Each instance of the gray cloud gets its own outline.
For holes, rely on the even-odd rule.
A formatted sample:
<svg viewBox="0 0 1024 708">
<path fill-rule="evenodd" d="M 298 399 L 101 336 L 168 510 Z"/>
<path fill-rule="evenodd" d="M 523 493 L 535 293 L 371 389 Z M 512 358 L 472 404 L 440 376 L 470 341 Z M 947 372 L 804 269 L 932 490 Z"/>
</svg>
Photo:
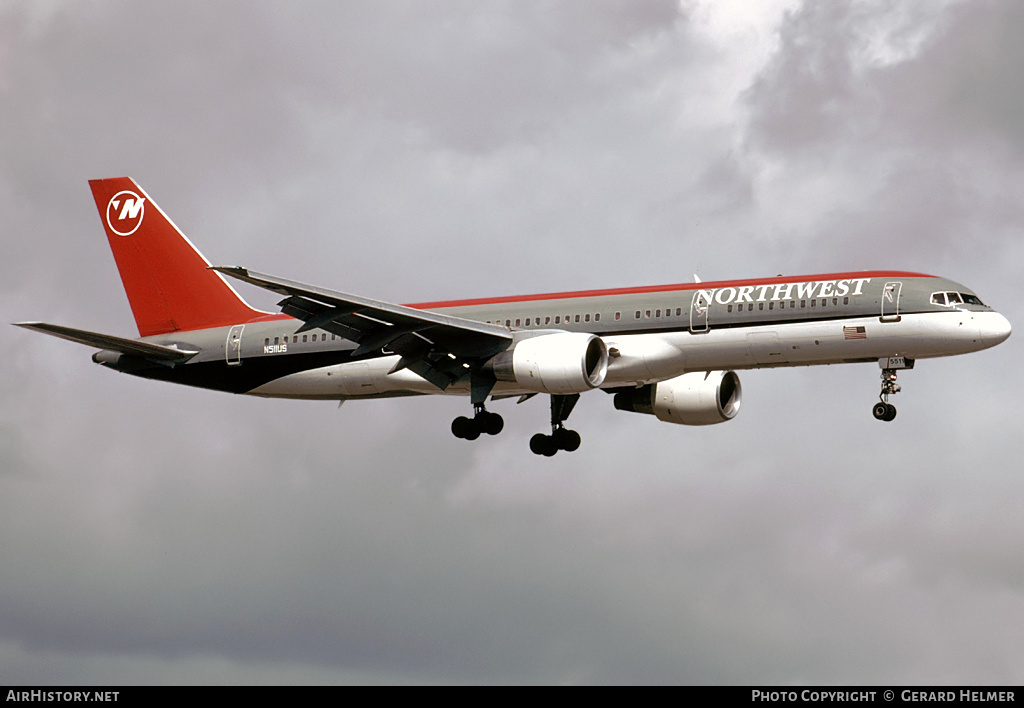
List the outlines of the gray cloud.
<svg viewBox="0 0 1024 708">
<path fill-rule="evenodd" d="M 502 436 L 470 445 L 448 435 L 448 420 L 466 411 L 465 400 L 431 398 L 344 404 L 252 400 L 133 379 L 94 367 L 86 349 L 12 329 L 0 386 L 0 674 L 13 683 L 535 682 L 624 683 L 1007 683 L 1021 681 L 1021 605 L 1019 439 L 1011 433 L 1019 392 L 1014 338 L 994 351 L 921 364 L 901 377 L 900 418 L 890 427 L 869 418 L 879 373 L 870 366 L 744 372 L 744 412 L 729 425 L 690 430 L 614 411 L 604 393 L 585 395 L 571 421 L 585 438 L 581 451 L 544 461 L 528 453 L 527 438 L 546 424 L 546 402 L 494 404 L 508 420 Z M 128 335 L 133 323 L 84 180 L 125 173 L 134 175 L 210 258 L 399 301 L 635 284 L 892 266 L 962 279 L 1017 323 L 1020 138 L 1016 7 L 1008 3 L 800 5 L 762 25 L 722 3 L 523 3 L 55 4 L 47 12 L 27 3 L 0 10 L 0 195 L 5 257 L 0 263 L 0 308 L 8 322 L 36 318 Z M 246 289 L 242 294 L 268 309 L 275 301 Z M 735 36 L 758 38 L 762 57 Z"/>
</svg>

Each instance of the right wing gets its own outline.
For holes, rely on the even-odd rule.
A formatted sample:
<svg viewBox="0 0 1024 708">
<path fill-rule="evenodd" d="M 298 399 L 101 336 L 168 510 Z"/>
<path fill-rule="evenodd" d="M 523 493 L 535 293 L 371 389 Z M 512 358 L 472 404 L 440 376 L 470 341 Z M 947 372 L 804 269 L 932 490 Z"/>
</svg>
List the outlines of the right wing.
<svg viewBox="0 0 1024 708">
<path fill-rule="evenodd" d="M 297 332 L 320 328 L 357 343 L 353 356 L 359 356 L 386 348 L 401 357 L 391 373 L 406 367 L 442 390 L 469 373 L 473 388 L 484 385 L 484 377 L 474 376 L 486 360 L 507 349 L 512 342 L 512 333 L 504 327 L 417 309 L 330 290 L 248 270 L 241 267 L 213 267 L 217 272 L 286 296 L 279 304 L 283 312 L 304 322 Z"/>
</svg>

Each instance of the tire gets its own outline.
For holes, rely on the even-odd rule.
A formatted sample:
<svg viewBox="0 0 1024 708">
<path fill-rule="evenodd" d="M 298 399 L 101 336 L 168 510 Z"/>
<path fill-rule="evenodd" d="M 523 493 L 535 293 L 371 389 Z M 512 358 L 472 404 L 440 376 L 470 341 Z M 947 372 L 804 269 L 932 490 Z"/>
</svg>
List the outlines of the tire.
<svg viewBox="0 0 1024 708">
<path fill-rule="evenodd" d="M 552 456 L 557 453 L 557 448 L 552 437 L 539 433 L 531 437 L 530 444 L 530 449 L 534 454 L 541 455 L 548 457 Z"/>
<path fill-rule="evenodd" d="M 453 420 L 451 427 L 452 432 L 455 437 L 462 439 L 472 440 L 479 436 L 479 431 L 473 420 L 463 416 L 460 416 Z M 473 436 L 474 430 L 476 434 Z"/>
<path fill-rule="evenodd" d="M 894 420 L 897 414 L 896 407 L 890 404 L 885 405 L 887 409 L 883 421 L 890 422 Z"/>
<path fill-rule="evenodd" d="M 557 448 L 570 452 L 576 451 L 581 446 L 581 437 L 578 432 L 562 428 L 557 431 L 553 437 Z"/>
<path fill-rule="evenodd" d="M 874 405 L 872 411 L 873 416 L 878 420 L 886 420 L 890 406 L 890 405 L 883 402 L 879 402 Z"/>
<path fill-rule="evenodd" d="M 503 418 L 498 414 L 490 412 L 486 412 L 479 417 L 479 426 L 483 432 L 489 435 L 497 435 L 503 430 L 504 424 Z"/>
</svg>

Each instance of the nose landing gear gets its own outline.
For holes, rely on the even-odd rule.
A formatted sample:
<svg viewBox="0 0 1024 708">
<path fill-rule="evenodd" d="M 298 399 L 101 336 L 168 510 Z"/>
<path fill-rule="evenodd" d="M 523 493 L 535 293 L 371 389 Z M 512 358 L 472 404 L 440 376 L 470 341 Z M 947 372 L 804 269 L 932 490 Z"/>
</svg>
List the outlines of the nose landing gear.
<svg viewBox="0 0 1024 708">
<path fill-rule="evenodd" d="M 882 421 L 890 422 L 895 419 L 897 412 L 895 406 L 889 403 L 889 396 L 901 392 L 901 387 L 896 383 L 898 369 L 908 369 L 913 368 L 914 360 L 903 357 L 887 357 L 879 360 L 879 364 L 882 369 L 881 378 L 882 382 L 879 402 L 873 406 L 872 413 L 875 418 Z"/>
</svg>

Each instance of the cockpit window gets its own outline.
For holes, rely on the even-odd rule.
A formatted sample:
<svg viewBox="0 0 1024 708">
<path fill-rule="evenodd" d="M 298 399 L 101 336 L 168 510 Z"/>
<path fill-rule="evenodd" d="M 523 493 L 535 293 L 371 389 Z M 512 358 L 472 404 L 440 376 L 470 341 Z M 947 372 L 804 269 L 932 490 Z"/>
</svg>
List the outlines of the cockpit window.
<svg viewBox="0 0 1024 708">
<path fill-rule="evenodd" d="M 981 300 L 974 295 L 969 293 L 947 292 L 938 292 L 931 295 L 931 303 L 937 305 L 950 307 L 961 304 L 984 306 Z"/>
</svg>

